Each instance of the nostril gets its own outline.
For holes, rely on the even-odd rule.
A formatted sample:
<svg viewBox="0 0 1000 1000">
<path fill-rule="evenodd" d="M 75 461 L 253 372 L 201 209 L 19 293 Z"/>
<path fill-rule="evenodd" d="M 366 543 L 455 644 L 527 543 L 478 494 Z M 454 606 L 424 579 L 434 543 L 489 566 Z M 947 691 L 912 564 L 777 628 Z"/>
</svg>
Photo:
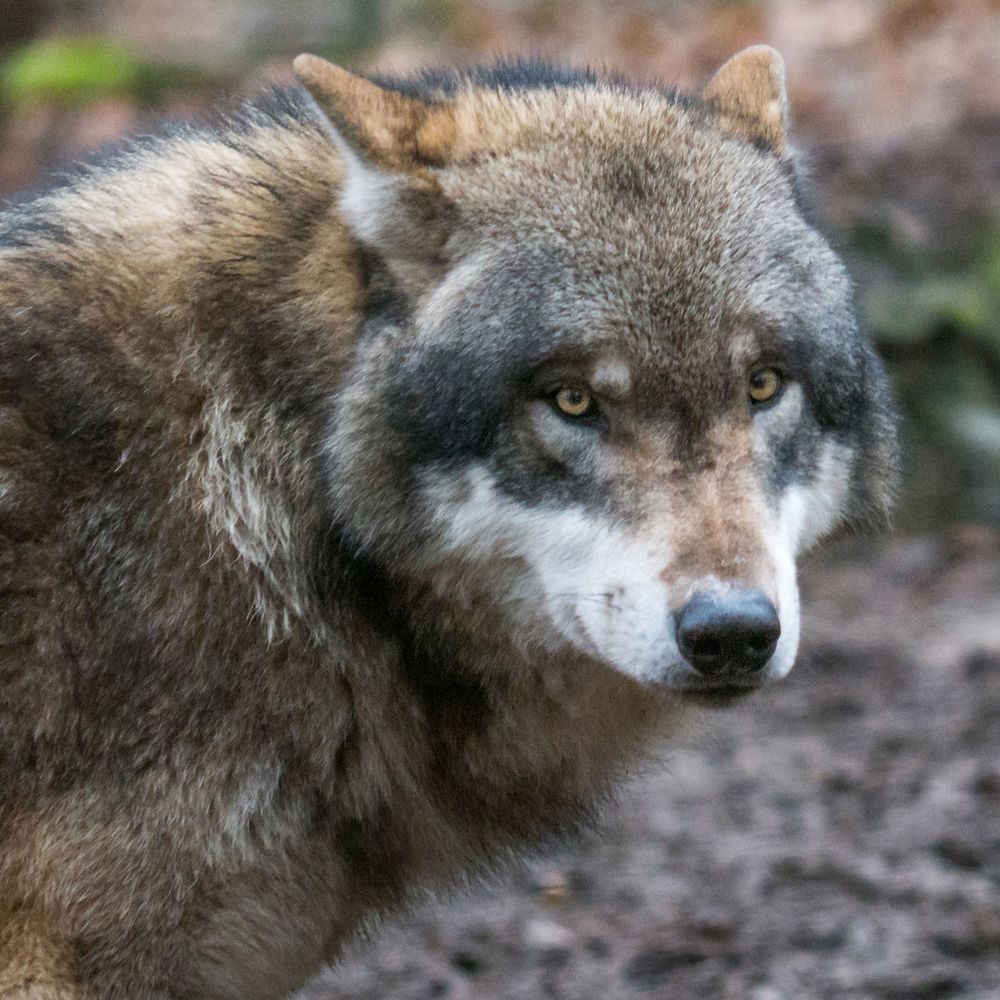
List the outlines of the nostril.
<svg viewBox="0 0 1000 1000">
<path fill-rule="evenodd" d="M 774 653 L 780 634 L 780 623 L 774 604 L 759 590 L 739 590 L 722 593 L 696 593 L 679 612 L 676 623 L 677 642 L 681 653 L 698 672 L 707 675 L 718 673 L 734 674 L 756 672 L 763 668 Z"/>
<path fill-rule="evenodd" d="M 748 640 L 747 648 L 752 651 L 772 651 L 776 645 L 778 637 L 777 633 L 773 636 L 768 632 L 761 635 L 755 636 Z"/>
<path fill-rule="evenodd" d="M 716 657 L 721 656 L 722 650 L 722 645 L 718 640 L 708 636 L 700 636 L 695 638 L 690 644 L 693 653 L 697 658 Z"/>
</svg>

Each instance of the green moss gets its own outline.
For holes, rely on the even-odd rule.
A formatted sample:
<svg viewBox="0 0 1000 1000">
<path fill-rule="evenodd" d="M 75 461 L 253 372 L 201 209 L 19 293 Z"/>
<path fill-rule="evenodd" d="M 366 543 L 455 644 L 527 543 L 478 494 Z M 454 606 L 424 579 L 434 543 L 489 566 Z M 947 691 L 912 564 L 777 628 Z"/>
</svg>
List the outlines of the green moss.
<svg viewBox="0 0 1000 1000">
<path fill-rule="evenodd" d="M 111 96 L 127 97 L 145 104 L 155 104 L 167 96 L 182 91 L 224 86 L 239 75 L 240 67 L 229 67 L 223 71 L 211 73 L 197 67 L 145 61 L 121 47 L 105 41 L 84 37 L 56 37 L 31 42 L 13 52 L 0 66 L 0 100 L 6 105 L 15 106 L 40 102 L 53 102 L 65 105 L 82 105 Z"/>
<path fill-rule="evenodd" d="M 4 102 L 16 104 L 45 100 L 67 103 L 82 103 L 110 95 L 131 93 L 137 88 L 142 76 L 141 62 L 123 49 L 104 41 L 86 38 L 49 38 L 29 43 L 16 51 L 5 61 L 0 72 Z"/>
</svg>

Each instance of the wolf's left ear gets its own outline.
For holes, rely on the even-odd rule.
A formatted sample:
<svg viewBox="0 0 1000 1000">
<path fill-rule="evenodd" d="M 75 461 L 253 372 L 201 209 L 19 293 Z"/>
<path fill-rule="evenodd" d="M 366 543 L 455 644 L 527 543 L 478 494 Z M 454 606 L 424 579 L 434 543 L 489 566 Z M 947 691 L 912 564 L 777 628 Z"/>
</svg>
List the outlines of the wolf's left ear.
<svg viewBox="0 0 1000 1000">
<path fill-rule="evenodd" d="M 766 45 L 755 45 L 742 50 L 728 60 L 715 74 L 701 92 L 700 97 L 718 116 L 723 127 L 727 130 L 755 142 L 762 142 L 782 156 L 787 154 L 788 110 L 784 61 L 776 50 Z"/>
<path fill-rule="evenodd" d="M 299 55 L 292 68 L 322 114 L 343 157 L 346 170 L 338 204 L 343 218 L 362 242 L 381 253 L 393 271 L 409 285 L 421 285 L 434 275 L 446 234 L 447 208 L 431 169 L 447 163 L 456 137 L 456 119 L 448 103 L 428 103 L 380 86 L 313 55 Z"/>
</svg>

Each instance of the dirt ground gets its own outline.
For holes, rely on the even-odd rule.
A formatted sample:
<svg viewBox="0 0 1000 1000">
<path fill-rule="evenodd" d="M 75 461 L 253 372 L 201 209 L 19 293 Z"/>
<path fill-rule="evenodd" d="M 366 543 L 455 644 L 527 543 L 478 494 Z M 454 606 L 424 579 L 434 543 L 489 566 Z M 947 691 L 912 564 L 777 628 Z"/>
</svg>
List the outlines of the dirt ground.
<svg viewBox="0 0 1000 1000">
<path fill-rule="evenodd" d="M 856 542 L 814 557 L 805 573 L 806 641 L 801 660 L 787 681 L 736 710 L 706 715 L 691 736 L 625 793 L 603 826 L 573 846 L 537 859 L 504 885 L 484 886 L 446 904 L 432 903 L 382 929 L 304 995 L 311 1000 L 479 1000 L 689 998 L 748 1000 L 1000 998 L 1000 534 L 971 525 L 942 535 L 871 545 Z"/>
</svg>

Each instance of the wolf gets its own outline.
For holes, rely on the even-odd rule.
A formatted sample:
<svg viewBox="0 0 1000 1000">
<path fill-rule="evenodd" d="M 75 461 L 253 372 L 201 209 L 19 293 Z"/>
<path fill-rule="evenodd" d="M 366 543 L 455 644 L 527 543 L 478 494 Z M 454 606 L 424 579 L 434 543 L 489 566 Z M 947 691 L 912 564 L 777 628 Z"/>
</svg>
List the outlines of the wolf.
<svg viewBox="0 0 1000 1000">
<path fill-rule="evenodd" d="M 476 873 L 590 820 L 620 781 L 699 706 L 724 706 L 787 674 L 799 643 L 796 555 L 838 525 L 884 517 L 898 479 L 893 412 L 884 370 L 858 325 L 849 276 L 806 209 L 790 140 L 783 61 L 761 45 L 736 54 L 696 95 L 541 63 L 516 63 L 403 77 L 358 76 L 310 55 L 293 64 L 301 85 L 278 91 L 215 127 L 186 127 L 144 142 L 3 212 L 0 238 L 0 995 L 21 1000 L 257 1000 L 284 996 L 336 957 L 353 933 L 421 890 Z"/>
</svg>

